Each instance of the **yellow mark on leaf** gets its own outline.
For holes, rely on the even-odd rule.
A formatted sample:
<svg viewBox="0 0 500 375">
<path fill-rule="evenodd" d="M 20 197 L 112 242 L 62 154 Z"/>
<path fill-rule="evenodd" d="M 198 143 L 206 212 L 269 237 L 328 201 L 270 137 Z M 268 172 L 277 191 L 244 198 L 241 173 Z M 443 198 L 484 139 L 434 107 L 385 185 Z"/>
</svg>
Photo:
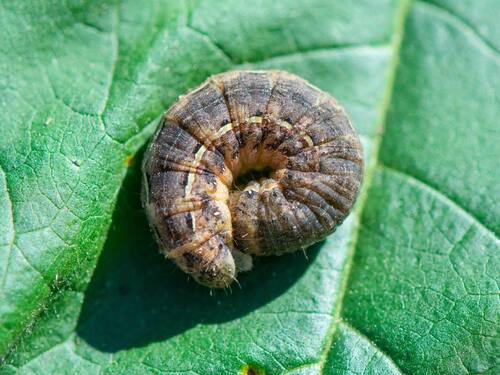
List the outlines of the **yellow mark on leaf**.
<svg viewBox="0 0 500 375">
<path fill-rule="evenodd" d="M 131 167 L 134 163 L 135 159 L 133 155 L 128 155 L 130 156 L 127 156 L 125 160 L 125 164 L 127 167 Z"/>
<path fill-rule="evenodd" d="M 254 367 L 255 366 L 245 365 L 242 370 L 241 375 L 265 375 L 265 372 L 261 369 Z"/>
</svg>

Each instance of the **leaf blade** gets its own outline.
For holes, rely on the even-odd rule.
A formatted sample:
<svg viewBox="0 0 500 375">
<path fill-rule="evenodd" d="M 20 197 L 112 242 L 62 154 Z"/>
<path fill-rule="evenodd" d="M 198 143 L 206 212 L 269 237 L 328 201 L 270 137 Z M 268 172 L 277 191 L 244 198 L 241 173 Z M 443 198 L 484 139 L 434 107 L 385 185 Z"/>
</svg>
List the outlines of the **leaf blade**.
<svg viewBox="0 0 500 375">
<path fill-rule="evenodd" d="M 374 169 L 374 182 L 367 198 L 357 242 L 352 241 L 359 219 L 356 214 L 324 244 L 321 252 L 313 251 L 310 268 L 298 257 L 260 263 L 253 274 L 242 276 L 243 291 L 235 291 L 233 295 L 210 298 L 197 286 L 185 285 L 182 275 L 170 275 L 167 267 L 156 255 L 137 201 L 139 176 L 133 170 L 125 183 L 113 222 L 117 226 L 111 233 L 90 286 L 84 295 L 82 286 L 57 293 L 54 310 L 47 312 L 7 361 L 22 371 L 42 371 L 44 363 L 58 360 L 82 362 L 89 373 L 103 370 L 110 373 L 127 371 L 169 373 L 178 371 L 208 373 L 235 372 L 249 365 L 273 373 L 327 373 L 341 370 L 400 372 L 435 366 L 444 372 L 471 370 L 483 370 L 494 361 L 490 350 L 496 334 L 486 320 L 480 328 L 474 325 L 473 319 L 480 311 L 462 310 L 449 316 L 469 329 L 487 329 L 490 338 L 475 341 L 469 346 L 462 342 L 455 342 L 462 355 L 450 355 L 446 361 L 433 351 L 436 347 L 453 354 L 449 347 L 431 342 L 424 348 L 415 347 L 419 362 L 409 358 L 410 350 L 400 342 L 404 336 L 414 346 L 411 321 L 420 322 L 413 314 L 417 309 L 399 312 L 408 318 L 401 322 L 376 310 L 366 317 L 358 310 L 369 311 L 388 302 L 397 308 L 399 301 L 379 299 L 372 303 L 370 292 L 400 291 L 408 305 L 413 292 L 403 284 L 384 282 L 384 261 L 391 259 L 417 281 L 425 280 L 425 274 L 412 273 L 408 264 L 415 258 L 408 235 L 415 231 L 422 234 L 423 249 L 434 249 L 441 243 L 449 244 L 447 236 L 454 233 L 456 259 L 470 255 L 467 251 L 476 251 L 479 261 L 465 267 L 455 260 L 464 280 L 480 292 L 495 293 L 494 285 L 475 275 L 489 258 L 489 273 L 494 273 L 496 237 L 487 231 L 475 232 L 476 222 L 465 214 L 440 193 L 402 174 L 419 151 L 395 142 L 408 124 L 400 120 L 409 93 L 401 83 L 409 64 L 419 64 L 426 58 L 424 53 L 413 63 L 409 57 L 414 33 L 410 32 L 404 45 L 388 119 L 380 155 L 383 165 Z M 253 57 L 235 47 L 240 39 L 220 34 L 215 24 L 194 23 L 193 13 L 182 8 L 179 24 L 184 40 L 198 41 L 202 47 L 195 54 L 212 51 L 214 59 L 207 71 L 217 71 L 235 62 L 253 61 L 258 67 L 278 67 L 297 72 L 341 98 L 353 115 L 355 125 L 360 125 L 369 154 L 377 153 L 378 146 L 370 141 L 379 134 L 375 129 L 375 118 L 385 124 L 382 94 L 391 50 L 386 46 L 389 41 L 374 37 L 369 47 L 358 46 L 353 39 L 341 44 L 326 31 L 328 42 L 294 43 L 287 44 L 289 56 L 283 56 L 282 46 L 260 51 L 253 49 Z M 155 115 L 165 102 L 173 99 L 184 83 L 178 81 L 170 93 L 161 93 L 162 101 L 148 104 L 159 90 L 154 86 L 136 103 L 120 96 L 121 89 L 111 87 L 114 97 L 105 107 L 107 130 L 119 141 L 139 146 L 148 133 Z M 424 310 L 432 319 L 450 311 L 451 302 L 439 287 L 416 294 L 423 300 L 436 301 L 437 307 Z M 345 297 L 339 299 L 346 270 L 355 244 L 356 249 Z M 486 306 L 489 321 L 497 319 L 498 303 L 479 301 L 476 306 Z M 461 279 L 440 279 L 436 271 L 433 277 L 456 293 Z M 263 42 L 272 46 L 289 31 L 286 27 Z M 437 234 L 419 223 L 420 218 L 441 224 Z M 204 75 L 181 71 L 181 77 L 193 84 Z M 473 244 L 484 243 L 484 232 L 489 239 L 486 258 Z M 393 2 L 381 3 L 389 16 L 394 14 Z M 46 342 L 45 335 L 51 329 L 57 332 L 55 341 Z M 57 314 L 66 315 L 68 324 L 57 325 Z M 492 45 L 490 27 L 480 35 Z M 139 93 L 138 88 L 125 82 L 124 91 Z M 423 7 L 419 2 L 411 11 L 410 21 Z M 348 349 L 354 340 L 361 340 L 358 352 Z M 127 72 L 117 68 L 112 76 L 125 78 Z M 319 80 L 324 76 L 340 76 L 338 81 Z M 123 122 L 133 124 L 129 129 L 121 129 L 116 125 Z M 154 77 L 159 71 L 147 66 L 146 72 Z M 120 113 L 118 108 L 130 106 L 132 113 Z M 426 260 L 426 267 L 431 270 L 439 265 Z M 258 21 L 271 22 L 272 18 L 265 14 Z M 442 215 L 429 220 L 427 211 Z M 395 248 L 408 256 L 398 259 Z M 237 8 L 235 13 L 239 18 L 246 10 Z M 473 347 L 476 355 L 461 353 Z M 205 308 L 201 312 L 189 311 L 201 305 Z M 485 344 L 486 352 L 480 355 L 478 348 Z M 368 90 L 359 89 L 363 82 L 368 82 Z M 364 363 L 359 367 L 352 361 L 357 358 Z M 246 38 L 247 32 L 236 32 L 239 37 Z M 311 27 L 309 18 L 302 27 Z M 408 331 L 399 336 L 401 326 Z M 446 327 L 450 333 L 460 328 Z M 475 335 L 462 334 L 465 340 Z M 250 9 L 249 14 L 261 11 Z"/>
</svg>

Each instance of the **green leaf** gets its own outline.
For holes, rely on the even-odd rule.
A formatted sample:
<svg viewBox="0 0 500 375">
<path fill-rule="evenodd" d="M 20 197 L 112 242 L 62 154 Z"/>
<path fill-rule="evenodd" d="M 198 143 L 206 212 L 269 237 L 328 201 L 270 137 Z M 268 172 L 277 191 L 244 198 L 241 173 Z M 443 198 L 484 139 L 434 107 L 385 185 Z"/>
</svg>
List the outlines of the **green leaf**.
<svg viewBox="0 0 500 375">
<path fill-rule="evenodd" d="M 319 0 L 312 2 L 151 2 L 147 6 L 138 2 L 44 3 L 18 2 L 0 5 L 2 27 L 0 65 L 1 116 L 7 126 L 0 126 L 0 353 L 8 352 L 0 373 L 170 373 L 217 374 L 249 372 L 272 374 L 365 373 L 498 373 L 500 256 L 498 235 L 500 224 L 497 159 L 500 74 L 500 36 L 495 16 L 500 7 L 497 1 L 441 1 L 411 3 L 385 0 L 348 2 Z M 240 277 L 241 289 L 211 295 L 159 256 L 140 205 L 140 153 L 132 157 L 152 132 L 162 111 L 181 93 L 216 72 L 244 67 L 285 69 L 301 75 L 333 95 L 343 104 L 363 138 L 368 165 L 363 192 L 354 212 L 339 231 L 304 254 L 257 260 L 255 270 Z"/>
</svg>

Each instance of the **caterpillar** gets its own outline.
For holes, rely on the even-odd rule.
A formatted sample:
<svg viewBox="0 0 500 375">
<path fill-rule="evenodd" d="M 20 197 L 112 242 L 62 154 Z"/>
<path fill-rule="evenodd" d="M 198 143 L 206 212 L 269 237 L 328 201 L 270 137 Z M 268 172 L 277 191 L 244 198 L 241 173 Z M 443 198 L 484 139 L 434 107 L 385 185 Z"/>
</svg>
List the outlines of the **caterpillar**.
<svg viewBox="0 0 500 375">
<path fill-rule="evenodd" d="M 143 164 L 143 206 L 162 253 L 201 284 L 211 288 L 225 288 L 235 280 L 238 272 L 251 270 L 253 256 L 281 255 L 305 248 L 331 234 L 349 214 L 360 190 L 363 174 L 363 156 L 360 141 L 345 112 L 332 97 L 295 75 L 280 71 L 231 71 L 212 76 L 197 88 L 177 100 L 163 116 L 145 154 Z"/>
</svg>

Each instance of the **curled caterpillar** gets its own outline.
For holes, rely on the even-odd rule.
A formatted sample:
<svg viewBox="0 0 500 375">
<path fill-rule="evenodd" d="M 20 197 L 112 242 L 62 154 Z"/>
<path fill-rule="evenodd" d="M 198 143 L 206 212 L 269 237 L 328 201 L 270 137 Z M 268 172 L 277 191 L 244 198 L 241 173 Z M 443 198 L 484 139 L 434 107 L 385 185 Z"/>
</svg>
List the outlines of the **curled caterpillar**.
<svg viewBox="0 0 500 375">
<path fill-rule="evenodd" d="M 251 269 L 252 256 L 280 255 L 302 249 L 324 238 L 335 230 L 349 213 L 359 192 L 363 174 L 363 161 L 361 144 L 344 111 L 333 98 L 295 75 L 279 71 L 234 71 L 213 76 L 193 91 L 179 98 L 164 115 L 145 155 L 143 167 L 143 204 L 162 253 L 201 284 L 213 288 L 226 287 L 235 279 L 237 272 Z M 261 179 L 251 179 L 253 171 L 261 171 Z M 242 176 L 247 176 L 248 183 L 242 182 Z"/>
</svg>

